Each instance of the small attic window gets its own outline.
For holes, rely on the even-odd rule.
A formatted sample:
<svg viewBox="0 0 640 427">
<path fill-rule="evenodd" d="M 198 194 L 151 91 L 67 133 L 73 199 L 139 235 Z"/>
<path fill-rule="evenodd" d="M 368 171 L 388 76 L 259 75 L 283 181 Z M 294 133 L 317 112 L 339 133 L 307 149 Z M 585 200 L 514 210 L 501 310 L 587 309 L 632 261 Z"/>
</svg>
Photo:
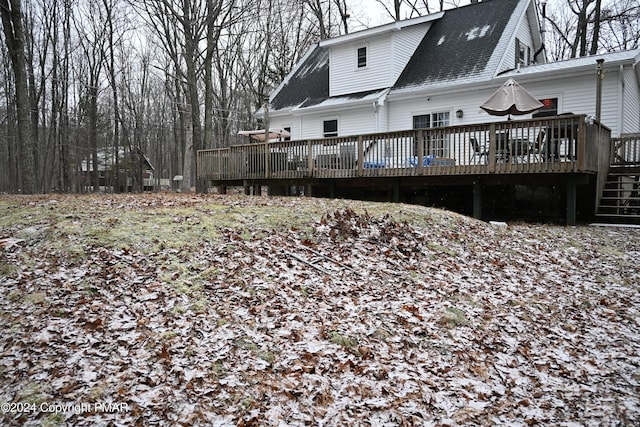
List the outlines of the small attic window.
<svg viewBox="0 0 640 427">
<path fill-rule="evenodd" d="M 367 48 L 365 47 L 361 47 L 357 49 L 357 66 L 358 68 L 362 68 L 367 66 Z"/>
<path fill-rule="evenodd" d="M 516 68 L 530 65 L 531 61 L 530 58 L 530 54 L 531 50 L 527 45 L 523 43 L 516 37 L 516 53 L 515 51 L 516 57 Z"/>
</svg>

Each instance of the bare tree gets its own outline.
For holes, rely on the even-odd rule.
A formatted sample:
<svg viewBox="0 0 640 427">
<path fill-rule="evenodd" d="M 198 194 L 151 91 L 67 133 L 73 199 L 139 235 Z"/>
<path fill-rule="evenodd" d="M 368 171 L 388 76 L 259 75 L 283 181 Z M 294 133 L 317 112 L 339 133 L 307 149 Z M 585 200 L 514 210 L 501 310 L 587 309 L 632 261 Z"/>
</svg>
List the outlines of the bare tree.
<svg viewBox="0 0 640 427">
<path fill-rule="evenodd" d="M 14 124 L 16 123 L 15 117 L 16 111 L 14 99 L 15 99 L 14 81 L 9 58 L 6 49 L 6 45 L 0 45 L 0 50 L 2 61 L 2 66 L 0 69 L 0 80 L 2 84 L 0 91 L 3 103 L 0 109 L 0 129 L 3 133 L 0 137 L 0 191 L 16 192 L 19 188 L 18 169 L 18 154 L 16 131 Z"/>
<path fill-rule="evenodd" d="M 116 47 L 116 41 L 115 37 L 117 37 L 115 23 L 115 9 L 116 5 L 114 0 L 102 0 L 105 12 L 106 25 L 108 29 L 107 36 L 107 43 L 103 56 L 106 60 L 105 63 L 107 71 L 107 77 L 112 90 L 113 102 L 113 138 L 112 143 L 114 151 L 114 155 L 113 166 L 111 172 L 111 181 L 115 192 L 119 192 L 121 187 L 120 182 L 120 167 L 119 163 L 120 159 L 120 124 L 121 120 L 117 77 L 116 74 L 116 59 L 115 55 Z"/>
<path fill-rule="evenodd" d="M 349 33 L 348 23 L 349 17 L 350 19 L 350 14 L 347 7 L 346 0 L 333 0 L 337 8 L 343 27 L 344 35 Z"/>
<path fill-rule="evenodd" d="M 448 9 L 455 8 L 465 4 L 469 4 L 472 0 L 376 0 L 393 20 L 397 21 L 404 19 L 427 15 Z M 401 16 L 404 10 L 406 16 Z"/>
<path fill-rule="evenodd" d="M 91 166 L 87 165 L 90 178 L 89 186 L 95 191 L 99 191 L 98 129 L 99 97 L 101 90 L 101 80 L 104 64 L 105 46 L 108 39 L 107 28 L 103 24 L 105 19 L 104 12 L 98 0 L 90 0 L 84 4 L 84 8 L 78 7 L 74 21 L 75 28 L 78 34 L 81 54 L 82 68 L 81 81 L 83 85 L 81 92 L 83 118 L 86 118 L 87 132 L 88 152 Z"/>
<path fill-rule="evenodd" d="M 637 45 L 640 38 L 639 9 L 636 0 L 618 0 L 607 2 L 600 0 L 566 0 L 556 10 L 552 9 L 547 19 L 554 31 L 550 36 L 552 42 L 549 50 L 552 59 L 561 59 L 572 58 L 595 54 L 604 51 L 612 51 L 632 48 Z"/>
<path fill-rule="evenodd" d="M 15 100 L 18 126 L 17 133 L 19 144 L 20 172 L 21 190 L 25 193 L 34 193 L 36 188 L 34 164 L 32 148 L 30 106 L 29 90 L 27 76 L 27 69 L 25 53 L 25 45 L 26 37 L 23 22 L 22 6 L 20 0 L 0 0 L 0 11 L 8 52 L 11 59 L 13 75 L 15 80 Z"/>
<path fill-rule="evenodd" d="M 640 45 L 640 8 L 636 0 L 619 0 L 609 5 L 603 10 L 602 17 L 601 37 L 599 39 L 599 47 L 605 51 L 613 51 L 637 49 Z"/>
<path fill-rule="evenodd" d="M 318 25 L 319 37 L 322 40 L 329 38 L 331 36 L 330 31 L 330 10 L 326 9 L 323 4 L 324 2 L 321 0 L 304 0 L 305 3 L 309 8 L 315 19 L 314 22 Z"/>
</svg>

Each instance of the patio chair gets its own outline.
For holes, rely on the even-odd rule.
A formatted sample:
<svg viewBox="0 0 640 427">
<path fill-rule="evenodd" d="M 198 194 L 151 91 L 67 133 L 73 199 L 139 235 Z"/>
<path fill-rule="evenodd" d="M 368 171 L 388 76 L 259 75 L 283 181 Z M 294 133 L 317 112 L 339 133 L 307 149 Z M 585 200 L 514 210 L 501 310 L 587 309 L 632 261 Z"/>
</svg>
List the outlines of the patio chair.
<svg viewBox="0 0 640 427">
<path fill-rule="evenodd" d="M 473 161 L 474 158 L 478 157 L 479 161 L 482 161 L 483 156 L 485 159 L 485 164 L 487 163 L 488 159 L 488 149 L 481 147 L 479 143 L 475 137 L 471 137 L 470 140 L 471 145 L 473 150 L 472 155 L 469 161 Z"/>
<path fill-rule="evenodd" d="M 511 157 L 511 145 L 510 136 L 508 131 L 501 131 L 496 133 L 496 161 L 501 162 L 509 162 Z"/>
<path fill-rule="evenodd" d="M 544 148 L 546 136 L 546 129 L 541 129 L 536 139 L 531 145 L 530 155 L 533 155 L 534 161 L 539 162 Z"/>
</svg>

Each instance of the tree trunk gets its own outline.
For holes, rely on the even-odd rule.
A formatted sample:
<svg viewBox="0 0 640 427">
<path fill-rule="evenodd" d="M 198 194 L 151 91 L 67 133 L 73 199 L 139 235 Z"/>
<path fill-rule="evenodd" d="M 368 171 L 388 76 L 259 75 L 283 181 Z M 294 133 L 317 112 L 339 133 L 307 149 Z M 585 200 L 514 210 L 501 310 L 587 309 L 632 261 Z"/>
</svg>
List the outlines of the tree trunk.
<svg viewBox="0 0 640 427">
<path fill-rule="evenodd" d="M 118 87 L 116 79 L 115 61 L 114 29 L 113 2 L 108 0 L 103 0 L 103 4 L 106 12 L 106 24 L 109 28 L 108 35 L 108 55 L 107 68 L 109 80 L 112 89 L 113 103 L 113 124 L 114 128 L 113 133 L 114 161 L 110 173 L 110 178 L 113 190 L 116 194 L 120 192 L 119 174 L 120 166 L 119 161 L 120 157 L 119 155 L 120 149 L 119 145 L 120 135 L 120 115 L 118 93 Z"/>
<path fill-rule="evenodd" d="M 98 171 L 97 135 L 98 108 L 97 103 L 98 89 L 97 82 L 91 79 L 92 85 L 88 90 L 89 103 L 88 110 L 89 117 L 88 118 L 88 136 L 91 159 L 91 187 L 93 192 L 99 192 Z"/>
<path fill-rule="evenodd" d="M 186 82 L 189 107 L 188 114 L 191 120 L 187 129 L 187 139 L 184 162 L 185 168 L 183 174 L 183 191 L 188 185 L 188 192 L 194 184 L 195 174 L 195 152 L 201 148 L 202 142 L 202 132 L 200 118 L 200 104 L 198 92 L 198 81 L 197 58 L 199 54 L 198 47 L 198 39 L 192 30 L 196 23 L 195 23 L 190 6 L 191 0 L 184 0 L 184 20 L 183 20 L 185 39 L 185 58 L 187 78 Z M 197 192 L 204 192 L 196 182 Z"/>
<path fill-rule="evenodd" d="M 70 28 L 71 18 L 71 6 L 69 2 L 65 2 L 64 7 L 64 27 L 63 34 L 64 52 L 61 69 L 62 74 L 60 91 L 61 97 L 59 116 L 60 130 L 58 136 L 58 143 L 60 154 L 60 166 L 61 170 L 60 185 L 61 190 L 65 192 L 72 192 L 72 181 L 73 173 L 71 164 L 70 147 L 71 138 L 68 112 L 69 90 L 69 60 L 71 48 L 71 32 Z"/>
<path fill-rule="evenodd" d="M 194 160 L 194 145 L 193 141 L 194 137 L 193 130 L 193 121 L 188 106 L 183 115 L 184 119 L 185 139 L 184 164 L 183 165 L 183 179 L 181 183 L 181 192 L 191 192 L 191 181 L 192 167 Z"/>
<path fill-rule="evenodd" d="M 30 100 L 28 89 L 25 50 L 25 37 L 20 0 L 0 0 L 0 10 L 7 47 L 11 58 L 15 80 L 16 104 L 18 128 L 17 133 L 19 145 L 21 191 L 28 194 L 35 193 L 35 182 L 33 156 L 31 138 Z"/>
<path fill-rule="evenodd" d="M 601 12 L 602 0 L 596 0 L 596 4 L 594 12 L 594 16 L 593 20 L 594 24 L 592 35 L 591 46 L 590 51 L 590 55 L 594 55 L 598 52 L 599 42 L 601 23 Z"/>
</svg>

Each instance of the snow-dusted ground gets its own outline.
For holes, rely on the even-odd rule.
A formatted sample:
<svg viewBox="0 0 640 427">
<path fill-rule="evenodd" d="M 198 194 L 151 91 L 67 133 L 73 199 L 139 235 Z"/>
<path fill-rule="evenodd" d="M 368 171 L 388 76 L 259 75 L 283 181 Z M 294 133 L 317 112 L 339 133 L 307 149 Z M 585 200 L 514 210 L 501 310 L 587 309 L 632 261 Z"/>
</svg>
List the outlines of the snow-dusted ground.
<svg viewBox="0 0 640 427">
<path fill-rule="evenodd" d="M 499 227 L 443 211 L 395 204 L 391 216 L 384 215 L 385 206 L 360 202 L 289 199 L 146 195 L 94 197 L 81 202 L 94 208 L 65 210 L 66 200 L 0 198 L 0 212 L 34 211 L 30 220 L 0 227 L 0 422 L 5 425 L 258 425 L 630 425 L 640 420 L 640 230 L 603 227 L 562 227 L 520 224 Z M 201 233 L 196 243 L 181 247 L 165 237 L 151 249 L 124 245 L 96 245 L 80 227 L 119 227 L 118 211 L 155 221 L 166 215 L 181 223 L 176 233 Z M 319 212 L 303 226 L 265 226 L 260 217 L 283 209 L 296 217 L 311 206 Z M 220 215 L 231 210 L 250 224 L 236 227 Z M 62 237 L 80 246 L 72 251 L 46 241 Z M 220 222 L 214 233 L 202 224 L 206 216 Z M 47 210 L 60 212 L 54 225 Z"/>
</svg>

